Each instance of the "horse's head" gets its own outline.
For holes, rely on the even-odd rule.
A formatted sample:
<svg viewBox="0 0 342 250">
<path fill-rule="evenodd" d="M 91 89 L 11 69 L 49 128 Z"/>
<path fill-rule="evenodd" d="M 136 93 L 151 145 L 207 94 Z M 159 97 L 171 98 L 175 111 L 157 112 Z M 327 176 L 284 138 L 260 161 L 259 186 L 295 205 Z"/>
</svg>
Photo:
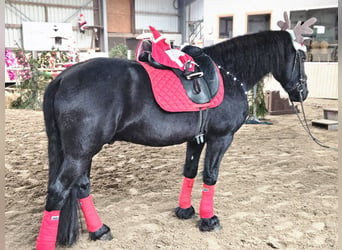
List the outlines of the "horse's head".
<svg viewBox="0 0 342 250">
<path fill-rule="evenodd" d="M 281 83 L 283 87 L 288 93 L 291 101 L 303 101 L 307 98 L 308 94 L 307 83 L 307 77 L 305 73 L 304 67 L 304 63 L 306 59 L 306 48 L 303 44 L 304 38 L 302 35 L 307 34 L 312 34 L 313 30 L 309 27 L 314 24 L 318 20 L 315 18 L 311 18 L 303 23 L 299 21 L 293 30 L 289 30 L 290 26 L 290 22 L 286 12 L 285 11 L 284 16 L 285 22 L 281 21 L 278 22 L 278 26 L 283 30 L 288 31 L 291 37 L 292 41 L 293 48 L 288 50 L 283 71 L 279 74 L 274 74 L 274 77 Z"/>
<path fill-rule="evenodd" d="M 274 77 L 280 82 L 282 86 L 287 92 L 289 96 L 290 100 L 296 102 L 303 101 L 307 98 L 308 94 L 307 83 L 307 77 L 305 73 L 304 67 L 304 63 L 306 59 L 306 55 L 304 50 L 298 49 L 293 51 L 290 56 L 287 57 L 288 59 L 284 68 L 280 75 L 274 73 Z"/>
</svg>

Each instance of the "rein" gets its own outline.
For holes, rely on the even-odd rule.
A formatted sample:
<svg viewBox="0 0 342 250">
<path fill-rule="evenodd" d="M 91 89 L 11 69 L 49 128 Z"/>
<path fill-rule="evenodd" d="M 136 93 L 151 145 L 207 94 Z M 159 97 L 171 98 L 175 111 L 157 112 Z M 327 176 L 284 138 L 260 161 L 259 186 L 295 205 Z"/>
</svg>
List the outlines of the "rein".
<svg viewBox="0 0 342 250">
<path fill-rule="evenodd" d="M 300 78 L 293 88 L 287 91 L 289 94 L 294 91 L 299 92 L 301 107 L 303 115 L 303 121 L 301 118 L 298 111 L 295 107 L 293 102 L 290 97 L 291 104 L 293 108 L 294 109 L 298 119 L 304 129 L 312 140 L 317 144 L 322 147 L 336 151 L 338 151 L 338 149 L 333 147 L 328 146 L 319 141 L 316 137 L 314 137 L 309 127 L 304 109 L 303 101 L 303 84 L 305 84 L 306 79 L 304 79 L 302 70 L 301 69 L 301 63 L 303 63 L 300 58 L 299 53 L 300 53 L 297 49 L 295 61 L 293 68 L 292 73 L 294 72 L 297 60 L 299 60 L 298 62 L 300 74 Z"/>
<path fill-rule="evenodd" d="M 301 62 L 302 64 L 300 57 L 298 50 L 296 53 L 295 62 L 292 70 L 292 74 L 294 72 L 296 64 L 299 59 L 298 63 L 300 72 L 300 78 L 299 80 L 292 89 L 286 91 L 289 93 L 289 94 L 294 91 L 299 92 L 301 107 L 303 115 L 303 119 L 301 119 L 300 115 L 293 102 L 290 97 L 291 104 L 295 112 L 300 123 L 304 129 L 313 141 L 320 146 L 324 148 L 330 149 L 336 151 L 338 151 L 338 149 L 333 147 L 328 146 L 319 141 L 312 133 L 309 127 L 306 116 L 303 103 L 304 102 L 303 97 L 303 84 L 304 84 L 306 80 L 301 69 Z M 245 83 L 244 83 L 238 79 L 235 75 L 230 72 L 222 67 L 221 65 L 218 65 L 218 68 L 223 71 L 225 75 L 229 76 L 234 82 L 239 84 L 241 86 L 242 90 L 247 97 L 248 92 Z"/>
<path fill-rule="evenodd" d="M 314 137 L 309 127 L 304 109 L 302 94 L 302 92 L 300 92 L 300 99 L 301 107 L 303 115 L 303 121 L 301 118 L 298 111 L 294 105 L 295 104 L 291 101 L 292 106 L 296 113 L 297 117 L 300 122 L 302 126 L 309 136 L 315 143 L 324 148 L 330 149 L 335 151 L 339 151 L 338 150 L 337 148 L 328 146 L 319 141 L 316 137 Z"/>
</svg>

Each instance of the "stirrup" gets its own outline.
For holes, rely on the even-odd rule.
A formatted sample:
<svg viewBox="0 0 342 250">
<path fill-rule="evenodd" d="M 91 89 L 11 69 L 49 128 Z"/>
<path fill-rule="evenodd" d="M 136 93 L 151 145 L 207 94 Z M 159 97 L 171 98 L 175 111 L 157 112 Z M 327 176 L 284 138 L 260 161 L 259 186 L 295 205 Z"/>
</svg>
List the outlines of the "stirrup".
<svg viewBox="0 0 342 250">
<path fill-rule="evenodd" d="M 203 72 L 202 71 L 196 72 L 189 71 L 190 65 L 193 64 L 198 67 L 198 64 L 195 62 L 188 60 L 185 64 L 183 76 L 188 80 L 191 80 L 202 77 L 203 76 Z"/>
<path fill-rule="evenodd" d="M 187 80 L 192 80 L 198 78 L 203 77 L 203 72 L 193 72 L 189 74 L 187 74 L 185 73 L 184 75 Z"/>
<path fill-rule="evenodd" d="M 195 72 L 189 71 L 189 69 L 191 65 L 192 64 L 193 64 L 198 67 L 200 66 L 195 62 L 190 60 L 188 60 L 185 64 L 183 76 L 188 80 L 192 80 L 198 78 L 203 77 L 203 72 L 199 71 L 201 72 Z"/>
</svg>

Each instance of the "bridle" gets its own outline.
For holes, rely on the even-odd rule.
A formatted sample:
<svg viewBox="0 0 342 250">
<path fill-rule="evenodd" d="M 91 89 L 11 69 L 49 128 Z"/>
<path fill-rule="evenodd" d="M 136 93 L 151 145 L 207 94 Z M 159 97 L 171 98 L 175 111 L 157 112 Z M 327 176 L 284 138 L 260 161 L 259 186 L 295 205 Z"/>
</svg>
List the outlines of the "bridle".
<svg viewBox="0 0 342 250">
<path fill-rule="evenodd" d="M 292 106 L 295 111 L 298 118 L 305 131 L 307 132 L 313 141 L 319 145 L 319 146 L 337 151 L 337 148 L 330 147 L 323 144 L 313 136 L 308 125 L 305 113 L 304 108 L 303 102 L 305 97 L 303 96 L 304 88 L 306 84 L 306 76 L 304 72 L 304 65 L 303 67 L 304 59 L 303 61 L 299 53 L 305 53 L 306 49 L 305 45 L 303 44 L 304 40 L 303 35 L 309 35 L 313 34 L 313 29 L 310 28 L 310 26 L 316 23 L 317 19 L 313 17 L 309 19 L 304 22 L 299 21 L 295 27 L 291 30 L 291 23 L 289 18 L 287 12 L 284 12 L 284 21 L 278 21 L 277 24 L 281 30 L 286 31 L 289 33 L 292 39 L 292 44 L 296 51 L 295 61 L 292 70 L 292 77 L 295 70 L 296 65 L 299 64 L 299 80 L 294 84 L 292 88 L 286 90 L 289 95 Z M 295 94 L 299 94 L 299 98 L 303 115 L 303 122 L 300 117 L 297 109 L 294 105 L 291 96 L 294 96 Z M 300 61 L 297 63 L 298 59 Z"/>
<path fill-rule="evenodd" d="M 316 137 L 314 137 L 309 127 L 306 116 L 303 103 L 304 101 L 303 93 L 304 89 L 304 84 L 306 84 L 306 79 L 304 71 L 304 67 L 301 66 L 304 62 L 299 54 L 304 52 L 299 52 L 299 50 L 296 50 L 296 55 L 295 60 L 292 71 L 292 76 L 293 74 L 298 60 L 299 70 L 299 79 L 295 86 L 290 89 L 287 91 L 289 95 L 292 107 L 294 109 L 298 119 L 304 129 L 313 141 L 320 146 L 329 149 L 336 151 L 338 151 L 338 149 L 333 147 L 328 146 L 319 141 Z M 299 95 L 300 101 L 302 113 L 303 113 L 303 118 L 302 120 L 300 116 L 298 110 L 291 99 L 291 94 L 295 91 L 300 94 Z"/>
<path fill-rule="evenodd" d="M 301 56 L 300 53 L 305 53 L 300 50 L 296 50 L 295 60 L 293 66 L 291 75 L 293 76 L 295 72 L 296 68 L 296 65 L 298 65 L 299 71 L 299 76 L 298 80 L 294 85 L 293 87 L 287 90 L 287 94 L 288 93 L 291 100 L 292 102 L 291 95 L 295 93 L 299 93 L 300 94 L 300 98 L 302 98 L 303 90 L 304 92 L 304 87 L 306 83 L 306 76 L 304 71 L 304 67 L 303 65 L 304 61 L 303 61 Z"/>
</svg>

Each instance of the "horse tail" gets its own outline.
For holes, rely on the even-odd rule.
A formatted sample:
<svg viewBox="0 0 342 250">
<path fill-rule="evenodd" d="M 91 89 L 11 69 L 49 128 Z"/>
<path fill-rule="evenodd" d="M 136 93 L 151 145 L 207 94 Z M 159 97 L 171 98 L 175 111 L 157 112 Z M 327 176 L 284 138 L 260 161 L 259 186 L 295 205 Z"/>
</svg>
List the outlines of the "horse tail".
<svg viewBox="0 0 342 250">
<path fill-rule="evenodd" d="M 77 240 L 79 235 L 80 227 L 79 223 L 78 210 L 79 204 L 77 195 L 78 191 L 75 185 L 71 190 L 68 197 L 66 199 L 65 203 L 62 208 L 60 214 L 59 224 L 57 238 L 57 243 L 62 246 L 70 246 L 74 244 Z"/>
<path fill-rule="evenodd" d="M 55 117 L 55 95 L 58 90 L 60 82 L 55 78 L 48 86 L 45 90 L 44 95 L 43 108 L 45 127 L 48 139 L 48 148 L 49 170 L 49 181 L 48 185 L 52 184 L 52 183 L 56 178 L 63 162 L 64 157 L 61 144 L 61 140 L 58 126 Z"/>
<path fill-rule="evenodd" d="M 60 85 L 60 78 L 58 77 L 51 82 L 45 90 L 43 107 L 45 126 L 48 139 L 49 176 L 49 180 L 48 185 L 52 184 L 59 174 L 64 158 L 64 154 L 63 152 L 61 138 L 58 125 L 55 114 L 55 97 Z M 57 238 L 57 243 L 62 246 L 70 246 L 77 241 L 79 233 L 78 206 L 79 206 L 77 196 L 77 189 L 76 184 L 70 191 L 60 212 L 58 231 Z"/>
</svg>

